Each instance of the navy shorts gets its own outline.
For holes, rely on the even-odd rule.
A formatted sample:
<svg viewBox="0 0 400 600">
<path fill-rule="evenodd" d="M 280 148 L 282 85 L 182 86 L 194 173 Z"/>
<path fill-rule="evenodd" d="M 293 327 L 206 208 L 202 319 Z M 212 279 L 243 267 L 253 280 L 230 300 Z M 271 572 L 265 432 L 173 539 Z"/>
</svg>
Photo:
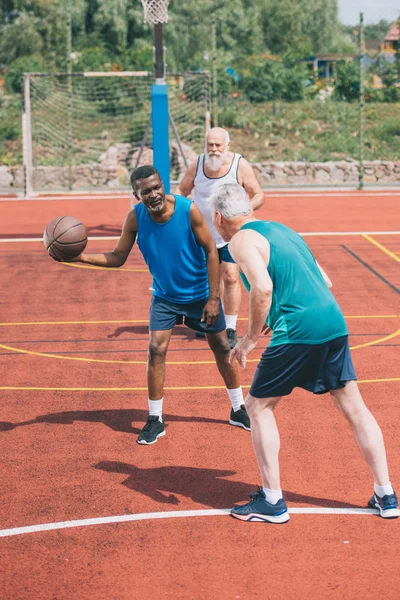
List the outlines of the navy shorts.
<svg viewBox="0 0 400 600">
<path fill-rule="evenodd" d="M 236 264 L 229 251 L 228 244 L 225 245 L 225 246 L 218 248 L 219 262 L 224 262 Z"/>
<path fill-rule="evenodd" d="M 211 333 L 217 333 L 226 329 L 225 318 L 221 302 L 219 302 L 220 306 L 220 313 L 214 325 L 210 326 L 206 329 L 206 322 L 201 322 L 201 319 L 204 307 L 207 302 L 207 298 L 193 303 L 183 304 L 174 303 L 153 295 L 150 307 L 150 314 L 149 331 L 162 331 L 172 329 L 175 325 L 180 324 L 184 321 L 187 326 L 193 330 Z"/>
<path fill-rule="evenodd" d="M 321 394 L 344 387 L 347 381 L 357 380 L 352 360 L 347 335 L 334 339 L 322 344 L 285 344 L 269 348 L 264 351 L 257 368 L 249 393 L 256 398 L 277 397 L 290 394 L 295 387 L 300 387 L 316 394 Z"/>
</svg>

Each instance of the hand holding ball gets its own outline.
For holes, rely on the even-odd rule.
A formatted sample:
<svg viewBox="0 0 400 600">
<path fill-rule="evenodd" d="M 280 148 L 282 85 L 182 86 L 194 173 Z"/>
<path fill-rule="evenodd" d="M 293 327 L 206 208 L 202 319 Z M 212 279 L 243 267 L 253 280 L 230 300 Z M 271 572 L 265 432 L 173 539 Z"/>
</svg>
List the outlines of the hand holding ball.
<svg viewBox="0 0 400 600">
<path fill-rule="evenodd" d="M 50 256 L 55 260 L 59 262 L 63 261 L 68 262 L 78 257 L 84 250 L 87 244 L 87 233 L 83 224 L 76 218 L 69 216 L 61 216 L 55 218 L 48 223 L 44 232 L 43 239 L 44 244 Z"/>
</svg>

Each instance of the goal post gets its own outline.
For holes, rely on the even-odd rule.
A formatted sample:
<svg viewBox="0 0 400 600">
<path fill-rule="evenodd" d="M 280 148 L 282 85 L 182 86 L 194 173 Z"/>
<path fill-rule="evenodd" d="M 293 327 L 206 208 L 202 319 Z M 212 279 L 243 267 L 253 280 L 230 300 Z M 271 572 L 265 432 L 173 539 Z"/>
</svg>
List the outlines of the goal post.
<svg viewBox="0 0 400 600">
<path fill-rule="evenodd" d="M 166 84 L 155 88 L 164 92 L 159 98 L 154 92 L 154 74 L 146 71 L 57 73 L 27 73 L 24 79 L 23 150 L 26 197 L 41 191 L 81 191 L 128 190 L 130 170 L 141 164 L 154 164 L 163 173 L 163 179 L 177 181 L 182 175 L 182 168 L 204 148 L 204 136 L 209 124 L 210 90 L 209 74 L 204 72 L 168 73 L 165 78 Z M 160 106 L 165 115 L 160 115 Z M 160 163 L 166 156 L 168 161 Z"/>
</svg>

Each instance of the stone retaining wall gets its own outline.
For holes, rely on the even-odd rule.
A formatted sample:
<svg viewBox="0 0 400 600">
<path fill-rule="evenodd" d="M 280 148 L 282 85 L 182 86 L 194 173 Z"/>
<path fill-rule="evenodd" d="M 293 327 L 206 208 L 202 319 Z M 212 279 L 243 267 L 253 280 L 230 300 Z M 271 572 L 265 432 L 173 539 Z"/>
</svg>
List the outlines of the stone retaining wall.
<svg viewBox="0 0 400 600">
<path fill-rule="evenodd" d="M 357 162 L 347 161 L 338 162 L 310 163 L 302 162 L 260 162 L 252 163 L 262 187 L 289 185 L 293 186 L 332 185 L 357 186 L 359 179 L 359 166 Z M 129 172 L 126 166 L 120 164 L 94 163 L 86 165 L 77 166 L 72 168 L 73 189 L 106 188 L 110 189 L 127 188 L 129 184 Z M 365 171 L 364 180 L 365 184 L 400 185 L 400 161 L 366 161 L 364 167 Z M 36 167 L 34 171 L 34 190 L 60 190 L 68 188 L 68 167 Z M 19 166 L 8 167 L 0 165 L 0 190 L 23 189 L 24 183 L 23 167 Z M 183 176 L 184 164 L 178 173 Z"/>
</svg>

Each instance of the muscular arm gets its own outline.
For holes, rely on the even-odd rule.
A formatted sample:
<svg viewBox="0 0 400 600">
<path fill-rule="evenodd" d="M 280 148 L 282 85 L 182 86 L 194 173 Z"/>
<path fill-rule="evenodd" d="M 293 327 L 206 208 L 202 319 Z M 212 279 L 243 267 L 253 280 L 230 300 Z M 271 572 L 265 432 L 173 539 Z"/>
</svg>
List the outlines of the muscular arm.
<svg viewBox="0 0 400 600">
<path fill-rule="evenodd" d="M 239 268 L 246 277 L 251 287 L 250 295 L 248 328 L 246 334 L 247 338 L 253 342 L 257 342 L 259 336 L 263 328 L 271 306 L 273 285 L 267 270 L 269 259 L 269 246 L 268 241 L 256 232 L 249 230 L 241 230 L 232 239 L 229 245 L 229 250 Z"/>
<path fill-rule="evenodd" d="M 111 252 L 95 254 L 82 253 L 80 256 L 79 262 L 98 266 L 109 267 L 119 267 L 124 264 L 135 242 L 137 233 L 137 221 L 135 211 L 129 212 L 123 225 L 122 233 L 115 247 Z"/>
<path fill-rule="evenodd" d="M 196 174 L 198 162 L 198 158 L 197 160 L 192 162 L 189 166 L 185 174 L 177 188 L 175 190 L 175 194 L 176 194 L 188 197 L 193 189 L 194 185 L 194 181 Z"/>
<path fill-rule="evenodd" d="M 208 276 L 210 292 L 209 298 L 215 300 L 219 300 L 219 280 L 220 270 L 218 252 L 213 238 L 209 229 L 196 205 L 192 202 L 190 212 L 190 221 L 193 232 L 199 244 L 204 250 L 206 255 Z"/>
<path fill-rule="evenodd" d="M 252 206 L 253 210 L 259 209 L 264 203 L 264 194 L 258 181 L 254 170 L 248 162 L 242 157 L 239 163 L 239 167 L 238 176 L 240 185 L 242 185 L 246 191 L 250 199 Z"/>
</svg>

